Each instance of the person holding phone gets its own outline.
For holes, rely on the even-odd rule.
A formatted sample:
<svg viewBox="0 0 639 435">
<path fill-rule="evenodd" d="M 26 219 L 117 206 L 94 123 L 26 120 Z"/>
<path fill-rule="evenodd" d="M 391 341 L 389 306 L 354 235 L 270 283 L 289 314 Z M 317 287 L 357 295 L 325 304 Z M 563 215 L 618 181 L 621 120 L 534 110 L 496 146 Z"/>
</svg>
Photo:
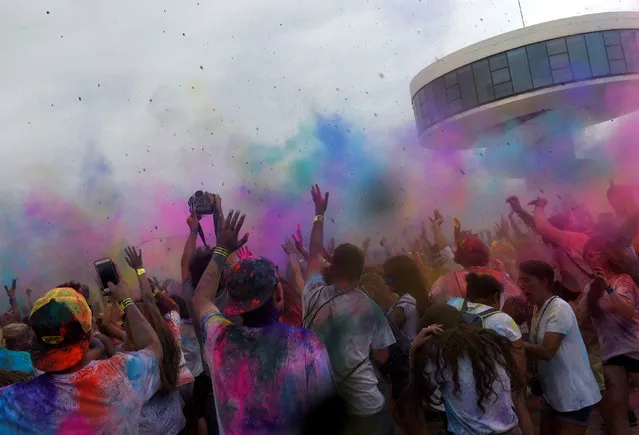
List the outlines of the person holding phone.
<svg viewBox="0 0 639 435">
<path fill-rule="evenodd" d="M 56 288 L 37 300 L 30 316 L 30 323 L 35 335 L 31 352 L 31 356 L 34 366 L 44 374 L 28 382 L 12 385 L 0 390 L 0 433 L 16 433 L 27 434 L 80 432 L 90 434 L 106 433 L 115 434 L 137 433 L 140 410 L 143 404 L 150 399 L 160 386 L 159 362 L 163 355 L 162 347 L 154 330 L 133 302 L 129 288 L 123 281 L 116 285 L 108 282 L 108 287 L 126 314 L 131 333 L 139 348 L 136 352 L 120 353 L 106 360 L 93 360 L 90 348 L 92 325 L 92 313 L 84 297 L 72 288 Z"/>
</svg>

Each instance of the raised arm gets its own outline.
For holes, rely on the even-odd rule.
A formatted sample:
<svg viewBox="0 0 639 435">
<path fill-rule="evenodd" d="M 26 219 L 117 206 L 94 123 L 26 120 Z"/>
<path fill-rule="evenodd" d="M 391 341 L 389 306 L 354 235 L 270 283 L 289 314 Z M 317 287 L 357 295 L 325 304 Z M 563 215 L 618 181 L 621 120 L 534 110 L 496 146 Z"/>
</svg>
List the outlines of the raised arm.
<svg viewBox="0 0 639 435">
<path fill-rule="evenodd" d="M 155 300 L 152 289 L 146 274 L 146 270 L 144 269 L 141 250 L 136 250 L 134 246 L 130 246 L 125 249 L 125 259 L 127 263 L 136 273 L 142 297 L 145 302 L 155 305 Z"/>
<path fill-rule="evenodd" d="M 11 306 L 12 314 L 13 319 L 17 322 L 21 322 L 21 314 L 16 298 L 16 284 L 17 280 L 14 278 L 12 281 L 11 288 L 6 285 L 4 287 L 7 294 L 9 298 L 10 306 Z"/>
<path fill-rule="evenodd" d="M 191 213 L 186 221 L 190 231 L 183 252 L 181 259 L 181 271 L 182 283 L 189 277 L 189 265 L 191 260 L 195 254 L 197 241 L 199 221 L 195 212 L 195 210 L 191 210 Z"/>
<path fill-rule="evenodd" d="M 443 224 L 443 217 L 437 208 L 434 212 L 434 217 L 430 218 L 435 240 L 435 245 L 436 243 L 438 249 L 441 250 L 447 247 L 448 243 L 441 229 L 441 225 Z"/>
<path fill-rule="evenodd" d="M 510 225 L 512 229 L 513 235 L 515 240 L 525 237 L 525 233 L 521 230 L 514 217 L 514 211 L 510 211 L 512 212 L 509 215 L 509 219 Z"/>
<path fill-rule="evenodd" d="M 148 350 L 155 354 L 160 361 L 163 356 L 163 350 L 161 344 L 157 335 L 152 327 L 146 319 L 138 309 L 131 297 L 131 293 L 128 286 L 122 279 L 117 286 L 109 282 L 108 285 L 113 295 L 123 309 L 127 317 L 127 321 L 130 327 L 133 340 L 141 350 Z"/>
<path fill-rule="evenodd" d="M 282 246 L 283 250 L 287 255 L 289 262 L 289 266 L 294 279 L 293 283 L 297 291 L 301 294 L 304 286 L 304 280 L 299 260 L 296 254 L 296 249 L 291 239 L 287 238 Z"/>
<path fill-rule="evenodd" d="M 311 187 L 311 193 L 315 208 L 315 216 L 311 234 L 309 250 L 310 250 L 310 255 L 309 264 L 307 272 L 307 278 L 322 271 L 322 263 L 321 258 L 323 247 L 324 219 L 324 215 L 327 209 L 329 197 L 329 193 L 327 191 L 324 196 L 317 184 Z"/>
<path fill-rule="evenodd" d="M 583 246 L 588 239 L 585 235 L 569 231 L 559 229 L 550 223 L 545 213 L 545 207 L 547 204 L 547 200 L 543 198 L 539 198 L 534 202 L 535 208 L 534 217 L 535 225 L 539 234 L 547 240 L 552 242 L 561 247 L 570 250 L 575 248 L 582 252 Z M 580 240 L 581 246 L 575 246 L 575 240 Z"/>
<path fill-rule="evenodd" d="M 506 202 L 510 205 L 513 212 L 517 214 L 520 218 L 527 226 L 535 231 L 537 231 L 536 227 L 535 220 L 529 213 L 524 210 L 517 196 L 511 196 L 506 199 Z"/>
<path fill-rule="evenodd" d="M 218 288 L 220 279 L 226 260 L 230 254 L 234 252 L 245 244 L 248 240 L 249 234 L 245 234 L 242 239 L 238 239 L 238 234 L 241 229 L 245 219 L 245 215 L 240 216 L 240 212 L 231 210 L 227 218 L 219 227 L 217 233 L 217 243 L 213 255 L 198 284 L 193 297 L 193 309 L 195 316 L 195 320 L 200 324 L 202 317 L 207 313 L 218 309 L 213 302 Z"/>
</svg>

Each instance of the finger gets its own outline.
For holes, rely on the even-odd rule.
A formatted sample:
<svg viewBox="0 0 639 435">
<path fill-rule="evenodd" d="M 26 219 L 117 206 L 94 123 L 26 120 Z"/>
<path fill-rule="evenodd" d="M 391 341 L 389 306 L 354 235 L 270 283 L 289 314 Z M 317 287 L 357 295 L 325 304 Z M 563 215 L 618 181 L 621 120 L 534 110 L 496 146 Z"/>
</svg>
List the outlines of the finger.
<svg viewBox="0 0 639 435">
<path fill-rule="evenodd" d="M 325 197 L 324 199 L 326 204 L 328 203 L 329 197 L 329 192 L 327 192 L 325 193 Z"/>
<path fill-rule="evenodd" d="M 245 245 L 248 241 L 249 237 L 249 233 L 247 233 L 238 241 L 238 245 L 241 246 Z"/>
<path fill-rule="evenodd" d="M 222 227 L 226 229 L 229 228 L 229 224 L 232 218 L 234 210 L 232 209 L 231 209 L 228 214 L 226 219 L 222 226 Z"/>
<path fill-rule="evenodd" d="M 239 220 L 236 225 L 235 230 L 235 231 L 239 233 L 244 223 L 246 215 L 244 214 L 242 214 Z"/>
<path fill-rule="evenodd" d="M 111 282 L 108 282 L 107 284 L 108 288 L 112 290 L 117 288 L 117 286 Z"/>
<path fill-rule="evenodd" d="M 15 291 L 16 285 L 17 280 L 15 279 L 13 279 L 12 282 L 12 289 L 14 289 Z"/>
<path fill-rule="evenodd" d="M 240 215 L 240 211 L 239 210 L 234 212 L 231 222 L 229 224 L 228 228 L 233 231 L 236 231 L 237 233 L 237 228 L 236 228 L 238 221 L 238 219 Z"/>
</svg>

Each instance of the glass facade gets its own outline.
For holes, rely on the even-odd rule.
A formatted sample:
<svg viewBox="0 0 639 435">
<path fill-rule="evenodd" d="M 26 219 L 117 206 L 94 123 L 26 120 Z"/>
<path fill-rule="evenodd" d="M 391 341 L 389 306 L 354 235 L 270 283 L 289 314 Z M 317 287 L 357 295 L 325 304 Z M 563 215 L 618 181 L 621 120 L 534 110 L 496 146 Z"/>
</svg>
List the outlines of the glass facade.
<svg viewBox="0 0 639 435">
<path fill-rule="evenodd" d="M 639 30 L 614 30 L 576 35 L 541 42 L 513 49 L 466 65 L 432 81 L 418 91 L 412 101 L 419 134 L 435 124 L 459 113 L 481 105 L 519 94 L 551 86 L 601 77 L 639 73 Z"/>
</svg>

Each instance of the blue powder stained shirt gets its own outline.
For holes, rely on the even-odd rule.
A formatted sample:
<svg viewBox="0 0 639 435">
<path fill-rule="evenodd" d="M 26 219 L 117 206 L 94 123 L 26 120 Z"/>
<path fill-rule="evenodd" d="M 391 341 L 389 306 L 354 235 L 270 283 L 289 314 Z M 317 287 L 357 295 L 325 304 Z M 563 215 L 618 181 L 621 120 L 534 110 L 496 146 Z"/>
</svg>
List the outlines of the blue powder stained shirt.
<svg viewBox="0 0 639 435">
<path fill-rule="evenodd" d="M 28 352 L 18 351 L 14 351 L 4 348 L 0 348 L 0 369 L 7 371 L 17 371 L 35 375 L 35 370 L 31 360 L 31 356 Z"/>
</svg>

